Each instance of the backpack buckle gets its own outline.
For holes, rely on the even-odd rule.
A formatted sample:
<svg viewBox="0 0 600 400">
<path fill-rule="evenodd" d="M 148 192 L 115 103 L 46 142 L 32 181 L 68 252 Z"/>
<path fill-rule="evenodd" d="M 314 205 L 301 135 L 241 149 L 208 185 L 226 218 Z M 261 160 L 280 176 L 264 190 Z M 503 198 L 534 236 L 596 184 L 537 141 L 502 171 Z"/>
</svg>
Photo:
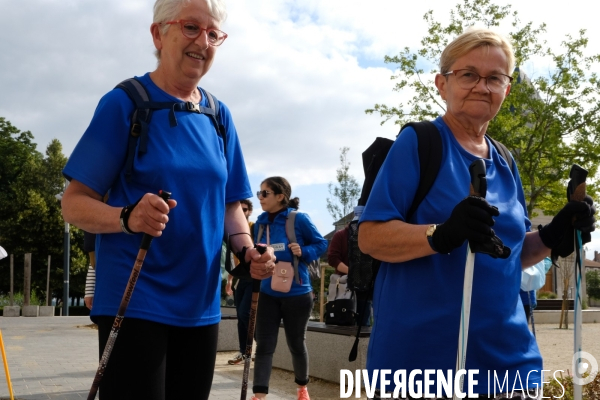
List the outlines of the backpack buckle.
<svg viewBox="0 0 600 400">
<path fill-rule="evenodd" d="M 141 133 L 141 125 L 138 123 L 133 123 L 131 127 L 130 134 L 134 137 L 139 137 Z"/>
<path fill-rule="evenodd" d="M 200 113 L 200 110 L 199 105 L 188 101 L 186 104 L 187 111 L 195 112 Z"/>
</svg>

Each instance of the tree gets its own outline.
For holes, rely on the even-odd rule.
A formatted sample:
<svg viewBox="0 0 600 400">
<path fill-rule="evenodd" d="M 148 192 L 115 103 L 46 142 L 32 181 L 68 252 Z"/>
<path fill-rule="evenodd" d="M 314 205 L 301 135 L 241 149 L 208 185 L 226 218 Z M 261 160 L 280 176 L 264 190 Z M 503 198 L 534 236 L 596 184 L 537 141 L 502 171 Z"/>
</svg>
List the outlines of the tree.
<svg viewBox="0 0 600 400">
<path fill-rule="evenodd" d="M 51 287 L 57 295 L 62 296 L 63 278 L 63 238 L 64 226 L 59 203 L 54 196 L 62 191 L 64 179 L 61 172 L 65 165 L 66 158 L 62 153 L 62 146 L 56 138 L 47 147 L 45 156 L 37 151 L 31 132 L 21 132 L 8 121 L 0 116 L 0 216 L 0 243 L 10 254 L 14 254 L 15 268 L 15 291 L 22 291 L 23 273 L 22 263 L 24 253 L 32 253 L 32 289 L 38 297 L 45 298 L 48 254 L 52 257 L 51 272 Z M 73 296 L 83 295 L 87 262 L 86 256 L 83 251 L 83 233 L 74 227 L 71 231 L 71 268 L 70 291 Z M 9 289 L 9 259 L 0 260 L 0 293 L 7 293 Z"/>
<path fill-rule="evenodd" d="M 591 270 L 586 272 L 587 293 L 590 298 L 600 299 L 600 272 L 597 270 Z"/>
<path fill-rule="evenodd" d="M 397 64 L 397 70 L 391 77 L 397 81 L 393 91 L 409 90 L 416 94 L 405 104 L 394 106 L 377 104 L 365 113 L 379 113 L 383 118 L 382 124 L 390 120 L 400 125 L 413 120 L 433 119 L 446 110 L 432 80 L 438 71 L 435 67 L 445 46 L 468 27 L 477 24 L 491 28 L 500 26 L 504 22 L 510 22 L 513 30 L 508 36 L 513 42 L 517 66 L 511 91 L 496 117 L 488 126 L 488 133 L 508 147 L 517 162 L 523 183 L 529 215 L 534 216 L 533 210 L 538 207 L 547 215 L 554 215 L 565 203 L 565 182 L 572 164 L 576 163 L 589 170 L 591 178 L 595 176 L 600 155 L 600 120 L 598 116 L 600 109 L 600 81 L 595 73 L 589 72 L 599 65 L 600 55 L 584 56 L 584 50 L 588 42 L 584 30 L 579 30 L 577 38 L 567 35 L 560 48 L 551 48 L 540 38 L 545 31 L 545 23 L 534 29 L 531 22 L 522 25 L 516 12 L 510 12 L 510 5 L 500 7 L 489 0 L 465 0 L 450 13 L 450 21 L 448 26 L 434 20 L 433 11 L 426 12 L 424 19 L 428 25 L 428 35 L 421 40 L 422 48 L 416 51 L 406 48 L 398 55 L 385 57 L 385 63 Z M 539 60 L 552 64 L 549 73 L 527 78 L 521 72 L 522 67 Z M 588 184 L 588 193 L 594 196 L 598 188 Z"/>
<path fill-rule="evenodd" d="M 568 293 L 571 282 L 571 278 L 574 278 L 575 268 L 575 260 L 574 255 L 571 255 L 566 258 L 560 258 L 556 261 L 560 268 L 555 268 L 563 284 L 562 303 L 561 308 L 561 312 L 559 324 L 559 329 L 563 328 L 563 322 L 566 330 L 568 328 L 568 318 L 569 306 Z"/>
<path fill-rule="evenodd" d="M 340 220 L 351 212 L 356 204 L 360 194 L 361 189 L 357 181 L 349 172 L 350 163 L 347 159 L 348 147 L 344 147 L 340 149 L 340 168 L 336 170 L 336 176 L 338 185 L 334 187 L 333 183 L 329 183 L 328 187 L 331 198 L 327 198 L 327 209 L 335 221 Z"/>
</svg>

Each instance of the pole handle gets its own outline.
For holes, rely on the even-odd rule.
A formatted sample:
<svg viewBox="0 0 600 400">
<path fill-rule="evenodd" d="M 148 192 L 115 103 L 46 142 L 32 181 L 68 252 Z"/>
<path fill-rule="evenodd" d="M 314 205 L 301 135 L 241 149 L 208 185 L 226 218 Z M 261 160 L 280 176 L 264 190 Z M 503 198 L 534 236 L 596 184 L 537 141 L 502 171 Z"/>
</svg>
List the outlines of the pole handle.
<svg viewBox="0 0 600 400">
<path fill-rule="evenodd" d="M 252 279 L 252 292 L 255 293 L 259 293 L 260 291 L 261 284 L 261 280 L 256 279 Z M 262 244 L 255 244 L 256 249 L 260 254 L 264 254 L 268 247 Z"/>
<path fill-rule="evenodd" d="M 154 237 L 150 235 L 146 234 L 144 234 L 140 247 L 141 248 L 139 249 L 148 250 Z M 160 197 L 166 202 L 164 203 L 168 203 L 168 201 L 171 196 L 171 192 L 163 191 L 164 190 L 159 190 L 158 195 Z"/>
<path fill-rule="evenodd" d="M 487 190 L 486 171 L 486 167 L 484 159 L 477 159 L 469 166 L 470 180 L 471 178 L 470 189 L 470 195 L 473 195 L 485 198 Z"/>
<path fill-rule="evenodd" d="M 573 164 L 569 175 L 570 179 L 567 188 L 567 199 L 570 201 L 583 201 L 586 195 L 586 180 L 588 173 L 588 171 L 576 164 Z"/>
</svg>

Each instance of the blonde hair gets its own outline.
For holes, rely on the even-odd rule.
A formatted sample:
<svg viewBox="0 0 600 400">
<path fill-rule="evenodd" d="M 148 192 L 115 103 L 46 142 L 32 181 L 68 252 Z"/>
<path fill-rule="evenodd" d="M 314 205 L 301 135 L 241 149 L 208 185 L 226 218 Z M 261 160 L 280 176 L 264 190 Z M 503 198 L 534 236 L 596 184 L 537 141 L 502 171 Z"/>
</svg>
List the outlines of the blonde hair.
<svg viewBox="0 0 600 400">
<path fill-rule="evenodd" d="M 451 66 L 455 63 L 457 59 L 477 48 L 485 46 L 488 47 L 498 47 L 506 54 L 508 65 L 508 75 L 512 74 L 515 67 L 515 58 L 513 48 L 510 42 L 503 36 L 489 29 L 483 28 L 469 28 L 446 46 L 442 53 L 439 66 L 441 75 L 450 71 Z"/>
</svg>

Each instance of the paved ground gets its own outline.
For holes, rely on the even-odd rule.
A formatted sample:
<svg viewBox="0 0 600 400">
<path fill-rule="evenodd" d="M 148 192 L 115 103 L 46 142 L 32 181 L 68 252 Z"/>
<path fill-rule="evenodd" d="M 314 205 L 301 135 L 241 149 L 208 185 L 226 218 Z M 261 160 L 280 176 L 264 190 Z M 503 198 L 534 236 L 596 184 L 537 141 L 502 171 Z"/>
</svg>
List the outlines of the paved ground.
<svg viewBox="0 0 600 400">
<path fill-rule="evenodd" d="M 3 336 L 15 399 L 15 400 L 70 399 L 86 399 L 97 367 L 97 331 L 90 328 L 89 317 L 11 318 L 0 317 L 0 329 Z M 570 370 L 573 342 L 572 324 L 569 330 L 559 329 L 555 324 L 536 325 L 538 343 L 544 359 L 544 368 L 552 370 Z M 227 352 L 218 354 L 211 399 L 222 400 L 236 400 L 240 398 L 241 379 L 243 366 L 227 366 L 227 360 L 235 353 Z M 295 399 L 295 386 L 291 373 L 280 370 L 273 370 L 269 400 Z M 600 362 L 600 323 L 583 325 L 583 349 L 597 358 Z M 327 400 L 339 398 L 339 385 L 313 379 L 309 385 L 312 400 Z M 0 399 L 8 399 L 8 389 L 2 366 L 0 370 Z"/>
<path fill-rule="evenodd" d="M 89 327 L 90 323 L 89 317 L 8 318 L 0 317 L 0 328 L 4 342 L 15 400 L 78 399 L 86 399 L 98 365 L 97 331 Z M 221 373 L 216 369 L 210 399 L 223 400 L 236 400 L 240 399 L 241 379 L 237 379 L 235 374 L 225 371 Z M 3 369 L 0 373 L 0 399 L 8 399 L 9 393 Z M 268 399 L 280 400 L 295 398 L 274 389 Z M 220 359 L 225 358 L 225 365 L 227 356 L 223 354 Z M 241 371 L 241 366 L 234 367 Z"/>
</svg>

